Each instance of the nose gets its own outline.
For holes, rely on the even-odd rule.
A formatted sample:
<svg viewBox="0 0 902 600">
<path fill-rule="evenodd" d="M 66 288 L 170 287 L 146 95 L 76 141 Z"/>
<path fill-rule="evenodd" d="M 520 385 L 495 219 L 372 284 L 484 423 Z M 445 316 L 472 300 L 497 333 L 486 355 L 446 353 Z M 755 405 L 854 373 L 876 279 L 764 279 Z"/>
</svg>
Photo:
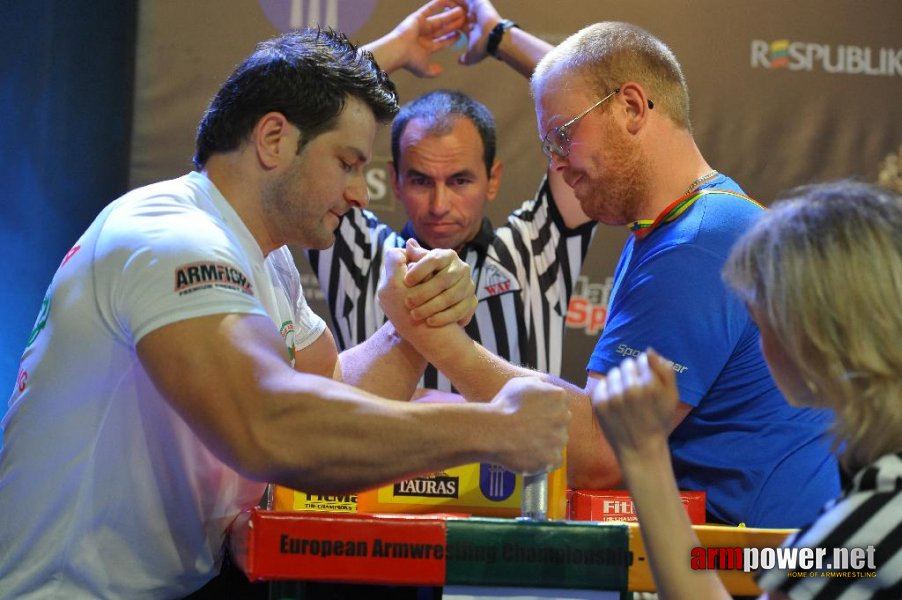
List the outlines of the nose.
<svg viewBox="0 0 902 600">
<path fill-rule="evenodd" d="M 362 172 L 357 177 L 353 178 L 348 184 L 345 191 L 345 200 L 354 207 L 359 208 L 365 208 L 369 205 L 368 187 Z"/>
<path fill-rule="evenodd" d="M 446 186 L 440 183 L 435 185 L 429 207 L 431 214 L 438 216 L 446 214 L 450 210 L 451 202 L 450 193 Z"/>
</svg>

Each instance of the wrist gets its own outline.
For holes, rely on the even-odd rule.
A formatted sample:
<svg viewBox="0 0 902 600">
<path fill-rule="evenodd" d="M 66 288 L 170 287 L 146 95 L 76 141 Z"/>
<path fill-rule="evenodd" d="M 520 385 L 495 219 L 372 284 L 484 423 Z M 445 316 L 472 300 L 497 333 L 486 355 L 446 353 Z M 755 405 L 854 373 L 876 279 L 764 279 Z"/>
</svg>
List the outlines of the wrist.
<svg viewBox="0 0 902 600">
<path fill-rule="evenodd" d="M 670 449 L 666 438 L 650 437 L 644 439 L 640 447 L 620 448 L 615 450 L 624 478 L 633 473 L 643 473 L 670 468 L 671 462 Z"/>
<path fill-rule="evenodd" d="M 486 53 L 501 61 L 499 53 L 499 47 L 508 30 L 515 27 L 519 29 L 519 24 L 509 19 L 500 19 L 494 26 L 487 37 Z"/>
</svg>

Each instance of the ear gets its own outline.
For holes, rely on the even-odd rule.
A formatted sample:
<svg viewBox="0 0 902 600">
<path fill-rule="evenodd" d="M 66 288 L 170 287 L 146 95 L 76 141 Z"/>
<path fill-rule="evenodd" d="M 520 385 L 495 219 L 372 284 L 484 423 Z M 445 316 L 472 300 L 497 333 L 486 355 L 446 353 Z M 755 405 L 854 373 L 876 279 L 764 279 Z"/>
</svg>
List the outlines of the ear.
<svg viewBox="0 0 902 600">
<path fill-rule="evenodd" d="M 258 121 L 252 132 L 252 139 L 257 157 L 262 167 L 268 170 L 276 168 L 288 157 L 295 155 L 297 150 L 296 130 L 282 113 L 276 112 L 271 112 L 262 116 Z"/>
<path fill-rule="evenodd" d="M 621 85 L 619 94 L 621 101 L 625 103 L 627 119 L 626 125 L 629 133 L 635 134 L 644 127 L 646 122 L 649 117 L 651 102 L 644 89 L 639 83 L 632 81 L 627 81 Z"/>
<path fill-rule="evenodd" d="M 493 201 L 497 196 L 498 190 L 499 192 L 503 171 L 503 163 L 499 160 L 496 159 L 489 172 L 489 176 L 486 200 L 489 202 Z"/>
</svg>

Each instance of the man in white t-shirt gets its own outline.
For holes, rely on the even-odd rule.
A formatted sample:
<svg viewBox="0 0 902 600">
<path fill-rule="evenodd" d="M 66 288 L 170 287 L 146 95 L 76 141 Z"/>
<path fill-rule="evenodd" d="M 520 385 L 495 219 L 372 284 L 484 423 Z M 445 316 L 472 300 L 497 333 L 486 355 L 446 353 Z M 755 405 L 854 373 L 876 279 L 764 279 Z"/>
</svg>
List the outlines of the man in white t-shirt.
<svg viewBox="0 0 902 600">
<path fill-rule="evenodd" d="M 370 158 L 377 124 L 389 121 L 398 108 L 394 87 L 366 53 L 361 53 L 340 34 L 302 30 L 264 41 L 232 74 L 215 97 L 198 127 L 196 173 L 131 191 L 108 206 L 68 252 L 51 283 L 21 361 L 19 380 L 4 422 L 5 442 L 0 459 L 0 598 L 175 598 L 202 588 L 216 573 L 225 531 L 237 514 L 259 502 L 267 481 L 312 491 L 339 492 L 368 488 L 401 477 L 476 461 L 499 463 L 516 472 L 539 472 L 560 463 L 570 416 L 563 392 L 534 378 L 517 378 L 486 404 L 419 405 L 388 400 L 409 398 L 429 357 L 423 357 L 388 324 L 365 343 L 338 354 L 332 336 L 306 306 L 286 244 L 321 249 L 334 243 L 333 231 L 344 211 L 367 204 L 363 167 Z M 385 281 L 379 298 L 392 313 L 445 330 L 471 318 L 476 303 L 468 268 L 450 251 L 427 251 L 414 246 L 390 252 L 385 261 L 395 275 Z M 464 23 L 459 8 L 431 16 L 438 1 L 415 13 L 393 33 L 439 39 Z"/>
</svg>

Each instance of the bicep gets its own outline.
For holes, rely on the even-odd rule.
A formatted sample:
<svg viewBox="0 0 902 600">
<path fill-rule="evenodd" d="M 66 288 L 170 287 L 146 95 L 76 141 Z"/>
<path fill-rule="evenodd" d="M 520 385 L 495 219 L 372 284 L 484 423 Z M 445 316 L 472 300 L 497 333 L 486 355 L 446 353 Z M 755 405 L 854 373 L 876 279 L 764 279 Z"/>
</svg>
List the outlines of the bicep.
<svg viewBox="0 0 902 600">
<path fill-rule="evenodd" d="M 182 320 L 158 328 L 145 335 L 137 344 L 138 357 L 153 382 L 166 400 L 205 444 L 225 462 L 235 465 L 255 443 L 249 426 L 254 418 L 258 418 L 264 405 L 260 400 L 268 386 L 278 386 L 278 379 L 292 372 L 285 358 L 284 345 L 272 322 L 265 316 L 243 313 L 227 313 Z"/>
</svg>

